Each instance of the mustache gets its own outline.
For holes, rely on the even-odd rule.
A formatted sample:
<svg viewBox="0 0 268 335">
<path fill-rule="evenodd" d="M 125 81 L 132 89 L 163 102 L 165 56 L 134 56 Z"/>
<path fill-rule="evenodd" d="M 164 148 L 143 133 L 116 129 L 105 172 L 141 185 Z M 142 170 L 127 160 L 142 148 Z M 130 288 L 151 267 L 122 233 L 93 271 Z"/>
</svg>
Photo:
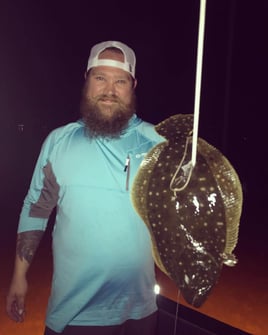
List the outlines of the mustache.
<svg viewBox="0 0 268 335">
<path fill-rule="evenodd" d="M 117 96 L 113 94 L 110 95 L 104 94 L 100 95 L 99 95 L 93 98 L 93 100 L 96 104 L 99 101 L 104 101 L 108 100 L 114 102 L 121 103 L 121 99 Z"/>
</svg>

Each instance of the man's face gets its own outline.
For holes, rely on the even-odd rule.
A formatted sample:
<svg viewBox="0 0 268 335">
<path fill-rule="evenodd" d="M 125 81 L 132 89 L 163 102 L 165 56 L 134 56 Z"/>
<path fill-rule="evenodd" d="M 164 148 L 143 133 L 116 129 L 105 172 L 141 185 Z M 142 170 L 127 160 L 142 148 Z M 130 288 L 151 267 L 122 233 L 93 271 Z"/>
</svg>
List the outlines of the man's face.
<svg viewBox="0 0 268 335">
<path fill-rule="evenodd" d="M 108 66 L 99 66 L 91 69 L 88 76 L 82 93 L 81 106 L 81 112 L 89 130 L 89 134 L 94 137 L 98 136 L 111 137 L 118 136 L 126 126 L 129 120 L 135 111 L 135 99 L 134 90 L 136 83 L 127 72 L 121 69 Z M 112 59 L 118 61 L 123 61 L 123 54 L 105 50 L 100 56 L 100 58 L 107 59 Z"/>
</svg>

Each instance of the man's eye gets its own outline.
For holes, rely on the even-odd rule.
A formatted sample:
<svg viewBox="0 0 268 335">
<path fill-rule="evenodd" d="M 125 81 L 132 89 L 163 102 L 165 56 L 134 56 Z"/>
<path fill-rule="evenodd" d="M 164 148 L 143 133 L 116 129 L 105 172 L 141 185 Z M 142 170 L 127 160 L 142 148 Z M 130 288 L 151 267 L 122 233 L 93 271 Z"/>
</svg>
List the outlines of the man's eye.
<svg viewBox="0 0 268 335">
<path fill-rule="evenodd" d="M 99 81 L 103 81 L 104 79 L 104 77 L 100 76 L 96 76 L 95 79 Z"/>
<path fill-rule="evenodd" d="M 118 79 L 120 80 L 117 80 L 117 83 L 121 85 L 125 85 L 126 84 L 126 80 L 122 79 Z"/>
</svg>

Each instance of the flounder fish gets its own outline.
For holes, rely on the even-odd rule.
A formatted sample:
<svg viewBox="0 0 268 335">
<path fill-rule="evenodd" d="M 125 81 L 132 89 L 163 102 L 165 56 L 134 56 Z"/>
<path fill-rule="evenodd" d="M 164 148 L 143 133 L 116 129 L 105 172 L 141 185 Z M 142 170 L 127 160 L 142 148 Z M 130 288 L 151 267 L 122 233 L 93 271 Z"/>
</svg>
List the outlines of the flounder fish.
<svg viewBox="0 0 268 335">
<path fill-rule="evenodd" d="M 134 180 L 131 192 L 131 198 L 134 207 L 149 229 L 151 237 L 153 254 L 157 266 L 174 281 L 187 302 L 195 307 L 200 307 L 205 301 L 219 278 L 223 264 L 233 266 L 237 262 L 236 257 L 232 253 L 237 243 L 243 198 L 241 185 L 238 175 L 228 160 L 221 152 L 201 138 L 198 138 L 195 166 L 191 165 L 193 114 L 178 114 L 172 116 L 155 126 L 156 131 L 167 140 L 155 146 L 145 157 Z"/>
</svg>

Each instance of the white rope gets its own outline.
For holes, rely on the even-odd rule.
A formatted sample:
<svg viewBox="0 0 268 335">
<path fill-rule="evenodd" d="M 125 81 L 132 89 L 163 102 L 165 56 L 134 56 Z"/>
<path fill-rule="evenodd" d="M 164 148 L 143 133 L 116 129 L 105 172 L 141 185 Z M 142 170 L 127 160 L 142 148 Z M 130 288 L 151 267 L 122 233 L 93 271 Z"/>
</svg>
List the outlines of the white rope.
<svg viewBox="0 0 268 335">
<path fill-rule="evenodd" d="M 195 88 L 194 111 L 193 129 L 192 136 L 192 145 L 191 160 L 187 161 L 189 157 L 186 158 L 189 146 L 189 138 L 186 143 L 184 155 L 170 183 L 170 189 L 176 196 L 176 192 L 184 190 L 187 186 L 190 180 L 192 173 L 194 167 L 196 163 L 198 136 L 199 111 L 200 107 L 201 84 L 202 74 L 203 48 L 204 42 L 205 20 L 206 4 L 206 0 L 200 0 L 199 19 L 198 38 L 197 53 L 196 76 Z"/>
<path fill-rule="evenodd" d="M 198 37 L 197 55 L 196 74 L 195 90 L 194 109 L 193 135 L 192 142 L 192 166 L 195 166 L 196 162 L 197 149 L 198 135 L 198 125 L 199 121 L 200 103 L 201 84 L 202 74 L 203 51 L 204 39 L 205 24 L 206 4 L 206 0 L 200 0 L 199 20 Z"/>
<path fill-rule="evenodd" d="M 200 102 L 201 84 L 202 74 L 203 52 L 205 24 L 206 4 L 206 0 L 200 0 L 199 19 L 198 38 L 197 53 L 196 76 L 195 89 L 194 112 L 193 132 L 192 143 L 192 152 L 191 163 L 193 168 L 196 163 L 197 148 L 198 136 L 198 129 L 200 106 Z M 173 335 L 176 335 L 177 331 L 178 315 L 180 300 L 180 290 L 178 289 L 177 301 L 176 308 L 174 330 Z M 174 184 L 176 173 L 173 178 L 171 184 Z M 187 182 L 181 187 L 183 188 L 187 186 L 188 182 Z M 176 186 L 174 189 L 170 186 L 173 191 L 177 191 Z"/>
</svg>

